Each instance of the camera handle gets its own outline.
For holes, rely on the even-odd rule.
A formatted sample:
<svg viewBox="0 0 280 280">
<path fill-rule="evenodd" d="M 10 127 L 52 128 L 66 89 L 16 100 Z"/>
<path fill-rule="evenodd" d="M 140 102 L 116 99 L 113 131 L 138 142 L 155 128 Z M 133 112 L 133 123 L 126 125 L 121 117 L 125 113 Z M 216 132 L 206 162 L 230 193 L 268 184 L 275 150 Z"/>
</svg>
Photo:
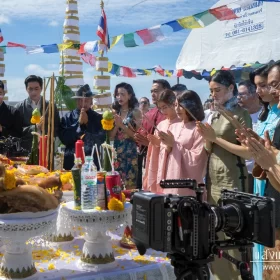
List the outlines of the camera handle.
<svg viewBox="0 0 280 280">
<path fill-rule="evenodd" d="M 221 247 L 217 245 L 213 245 L 215 246 L 212 249 L 213 253 L 219 257 L 219 258 L 223 258 L 234 264 L 237 268 L 238 269 L 239 269 L 242 280 L 254 280 L 254 276 L 252 274 L 249 269 L 249 266 L 246 260 L 247 256 L 247 247 L 249 246 L 239 246 L 241 247 L 233 246 Z M 240 261 L 234 258 L 223 250 L 236 249 L 238 248 L 241 253 L 242 259 L 242 261 Z"/>
</svg>

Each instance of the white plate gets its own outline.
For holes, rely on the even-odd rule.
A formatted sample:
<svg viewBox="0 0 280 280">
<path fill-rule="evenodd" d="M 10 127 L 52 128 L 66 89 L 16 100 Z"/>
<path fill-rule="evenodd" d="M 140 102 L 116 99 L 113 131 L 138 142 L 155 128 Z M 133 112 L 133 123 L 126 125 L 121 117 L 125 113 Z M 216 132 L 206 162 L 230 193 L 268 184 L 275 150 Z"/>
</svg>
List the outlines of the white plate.
<svg viewBox="0 0 280 280">
<path fill-rule="evenodd" d="M 59 207 L 58 205 L 58 208 L 46 211 L 42 211 L 34 213 L 32 212 L 23 212 L 7 214 L 0 214 L 0 220 L 4 220 L 19 219 L 25 219 L 40 218 L 48 216 L 56 212 Z"/>
</svg>

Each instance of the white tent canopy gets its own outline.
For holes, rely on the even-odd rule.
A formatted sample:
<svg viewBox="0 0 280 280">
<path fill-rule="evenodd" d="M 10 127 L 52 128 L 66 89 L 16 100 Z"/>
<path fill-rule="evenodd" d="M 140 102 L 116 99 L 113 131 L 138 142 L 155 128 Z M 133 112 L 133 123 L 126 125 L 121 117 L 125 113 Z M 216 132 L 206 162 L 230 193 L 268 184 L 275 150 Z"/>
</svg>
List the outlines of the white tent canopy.
<svg viewBox="0 0 280 280">
<path fill-rule="evenodd" d="M 239 1 L 221 0 L 212 8 L 228 4 L 229 8 L 236 9 L 235 12 L 238 17 L 237 19 L 225 21 L 217 21 L 206 27 L 193 30 L 186 40 L 177 60 L 176 69 L 183 69 L 189 71 L 194 70 L 199 71 L 217 69 L 224 67 L 228 68 L 232 66 L 242 66 L 246 63 L 256 63 L 254 62 L 266 63 L 272 60 L 276 60 L 280 59 L 280 3 L 267 2 L 248 0 Z"/>
</svg>

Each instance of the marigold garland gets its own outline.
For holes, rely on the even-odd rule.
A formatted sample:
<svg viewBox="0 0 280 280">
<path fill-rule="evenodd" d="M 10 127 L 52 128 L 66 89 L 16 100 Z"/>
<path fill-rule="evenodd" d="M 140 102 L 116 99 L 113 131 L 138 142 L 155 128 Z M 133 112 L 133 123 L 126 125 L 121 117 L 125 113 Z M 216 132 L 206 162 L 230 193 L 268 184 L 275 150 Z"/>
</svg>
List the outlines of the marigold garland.
<svg viewBox="0 0 280 280">
<path fill-rule="evenodd" d="M 6 190 L 10 190 L 15 188 L 16 186 L 16 180 L 15 173 L 16 169 L 14 168 L 12 169 L 6 169 L 5 173 L 4 182 L 4 186 Z"/>
<path fill-rule="evenodd" d="M 124 210 L 124 206 L 123 202 L 113 197 L 114 198 L 111 198 L 108 204 L 108 209 L 112 211 L 122 211 Z"/>
<path fill-rule="evenodd" d="M 31 121 L 32 124 L 36 124 L 40 123 L 40 116 L 32 116 Z"/>
<path fill-rule="evenodd" d="M 68 183 L 72 183 L 73 177 L 72 179 L 72 174 L 71 172 L 67 172 L 65 173 L 64 173 L 60 175 L 60 179 L 62 183 L 62 185 L 64 185 Z"/>
<path fill-rule="evenodd" d="M 102 119 L 101 122 L 102 126 L 104 130 L 109 131 L 113 129 L 114 125 L 114 119 L 110 120 L 108 120 Z"/>
</svg>

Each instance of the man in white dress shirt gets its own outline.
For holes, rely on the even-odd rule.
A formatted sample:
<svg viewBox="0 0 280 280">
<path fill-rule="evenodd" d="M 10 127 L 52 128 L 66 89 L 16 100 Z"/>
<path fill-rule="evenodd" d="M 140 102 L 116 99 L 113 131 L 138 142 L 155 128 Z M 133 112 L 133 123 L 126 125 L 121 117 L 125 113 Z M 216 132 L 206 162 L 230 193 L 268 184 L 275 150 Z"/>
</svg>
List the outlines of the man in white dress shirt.
<svg viewBox="0 0 280 280">
<path fill-rule="evenodd" d="M 238 88 L 238 104 L 243 108 L 248 110 L 252 119 L 252 125 L 254 132 L 256 129 L 257 121 L 262 108 L 262 106 L 260 102 L 258 94 L 256 92 L 256 86 L 253 84 L 248 80 L 239 83 Z M 252 174 L 252 170 L 254 166 L 254 160 L 252 159 L 250 160 L 246 160 L 246 165 L 248 170 L 249 176 L 249 193 L 253 193 L 254 180 Z"/>
</svg>

